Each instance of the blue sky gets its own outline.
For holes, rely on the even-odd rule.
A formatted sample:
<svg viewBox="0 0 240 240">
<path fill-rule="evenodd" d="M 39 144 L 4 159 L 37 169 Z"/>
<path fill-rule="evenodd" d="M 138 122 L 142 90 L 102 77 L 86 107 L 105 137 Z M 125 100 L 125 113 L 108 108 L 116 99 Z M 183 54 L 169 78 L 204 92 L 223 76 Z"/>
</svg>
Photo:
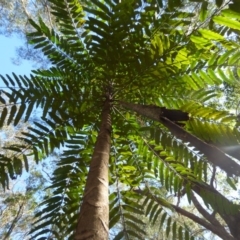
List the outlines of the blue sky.
<svg viewBox="0 0 240 240">
<path fill-rule="evenodd" d="M 28 75 L 31 71 L 31 69 L 33 69 L 32 65 L 34 65 L 29 61 L 23 60 L 21 64 L 17 65 L 13 64 L 11 59 L 16 57 L 16 48 L 21 46 L 23 43 L 21 39 L 17 37 L 7 37 L 0 35 L 0 53 L 1 51 L 0 58 L 0 74 L 4 75 L 6 74 L 10 74 L 13 72 L 17 74 L 17 75 L 22 74 Z"/>
<path fill-rule="evenodd" d="M 11 59 L 16 57 L 16 48 L 21 46 L 23 45 L 23 41 L 22 39 L 15 36 L 11 37 L 7 37 L 0 35 L 0 53 L 1 51 L 0 58 L 0 74 L 4 76 L 4 75 L 9 74 L 10 76 L 13 71 L 16 75 L 29 75 L 33 67 L 32 68 L 33 63 L 31 61 L 23 60 L 22 60 L 20 65 L 14 65 Z M 25 189 L 25 185 L 24 181 L 29 175 L 24 170 L 22 177 L 18 177 L 17 180 L 13 181 L 14 185 L 14 190 L 18 190 L 17 191 Z M 0 80 L 0 89 L 5 86 L 1 79 Z"/>
</svg>

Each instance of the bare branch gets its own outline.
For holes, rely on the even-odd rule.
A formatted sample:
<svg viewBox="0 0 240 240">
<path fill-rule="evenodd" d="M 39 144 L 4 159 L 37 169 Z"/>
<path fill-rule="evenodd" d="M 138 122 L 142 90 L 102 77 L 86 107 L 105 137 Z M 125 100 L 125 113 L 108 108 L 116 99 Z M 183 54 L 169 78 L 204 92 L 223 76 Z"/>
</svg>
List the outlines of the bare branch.
<svg viewBox="0 0 240 240">
<path fill-rule="evenodd" d="M 23 212 L 24 203 L 20 203 L 22 204 L 20 205 L 16 216 L 13 220 L 10 227 L 9 228 L 3 240 L 7 240 L 10 236 L 14 228 L 21 217 Z"/>
</svg>

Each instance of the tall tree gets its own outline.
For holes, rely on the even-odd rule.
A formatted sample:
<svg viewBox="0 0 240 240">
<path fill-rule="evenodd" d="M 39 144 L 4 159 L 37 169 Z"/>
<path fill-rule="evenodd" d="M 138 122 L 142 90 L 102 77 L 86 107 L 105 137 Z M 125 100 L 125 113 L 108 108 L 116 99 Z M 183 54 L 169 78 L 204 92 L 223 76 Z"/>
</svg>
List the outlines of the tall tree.
<svg viewBox="0 0 240 240">
<path fill-rule="evenodd" d="M 19 154 L 14 151 L 14 147 L 24 144 L 17 138 L 22 136 L 21 131 L 27 131 L 27 127 L 31 124 L 21 122 L 17 128 L 11 125 L 1 128 L 1 162 L 8 166 L 8 172 L 12 179 L 11 181 L 6 181 L 6 176 L 1 176 L 1 182 L 4 189 L 0 188 L 0 213 L 1 217 L 0 230 L 0 239 L 26 239 L 30 228 L 30 224 L 34 218 L 34 212 L 37 205 L 37 201 L 41 202 L 39 192 L 43 191 L 44 185 L 46 188 L 46 180 L 38 170 L 37 172 L 33 160 L 25 161 L 25 170 L 32 172 L 26 179 L 26 172 L 21 168 L 24 161 Z M 8 162 L 13 164 L 15 169 L 15 173 Z M 21 179 L 17 177 L 23 173 L 25 173 Z M 2 95 L 3 99 L 7 97 Z"/>
<path fill-rule="evenodd" d="M 236 118 L 227 112 L 211 107 L 211 101 L 219 96 L 214 90 L 225 81 L 234 85 L 239 73 L 233 74 L 232 69 L 239 62 L 238 43 L 231 40 L 228 36 L 232 29 L 239 30 L 239 13 L 217 7 L 215 12 L 208 12 L 205 1 L 195 4 L 200 7 L 200 13 L 204 28 L 199 25 L 189 31 L 191 19 L 197 16 L 189 10 L 182 11 L 182 1 L 169 1 L 167 5 L 155 0 L 137 1 L 84 1 L 82 6 L 78 0 L 50 0 L 50 5 L 58 26 L 50 29 L 40 17 L 38 24 L 29 18 L 29 21 L 36 30 L 28 35 L 29 40 L 37 49 L 41 49 L 54 66 L 47 70 L 37 69 L 30 78 L 23 76 L 1 77 L 10 91 L 5 93 L 11 106 L 10 115 L 6 123 L 8 108 L 3 108 L 0 120 L 0 126 L 13 122 L 16 126 L 21 118 L 27 121 L 34 108 L 38 108 L 40 119 L 34 122 L 35 126 L 30 128 L 30 133 L 23 133 L 26 137 L 22 138 L 25 144 L 11 149 L 23 155 L 23 159 L 28 159 L 25 149 L 31 149 L 36 161 L 48 156 L 54 149 L 59 149 L 61 156 L 52 177 L 52 195 L 42 203 L 31 233 L 33 239 L 44 238 L 107 239 L 108 228 L 113 229 L 117 222 L 122 221 L 122 228 L 115 235 L 115 239 L 135 237 L 139 239 L 144 238 L 144 221 L 135 215 L 147 215 L 152 223 L 161 216 L 161 228 L 166 227 L 166 237 L 171 232 L 172 239 L 195 237 L 190 229 L 176 222 L 165 209 L 174 210 L 224 239 L 239 239 L 239 232 L 236 224 L 239 214 L 239 205 L 222 195 L 215 187 L 214 183 L 217 179 L 216 165 L 228 174 L 226 178 L 230 185 L 235 188 L 232 175 L 239 176 L 239 165 L 218 148 L 210 145 L 239 145 L 239 130 L 234 127 Z M 173 193 L 179 201 L 186 195 L 188 199 L 204 217 L 203 219 L 169 202 L 158 194 L 156 182 L 166 189 L 169 193 Z M 212 212 L 218 214 L 229 227 L 227 232 L 218 218 L 210 214 L 199 204 L 195 194 L 199 195 Z M 7 181 L 8 170 L 4 162 L 0 162 L 2 182 Z M 126 107 L 139 113 L 131 115 L 121 107 Z M 218 155 L 218 160 L 208 151 L 215 151 Z M 108 206 L 107 191 L 109 195 L 109 222 L 107 210 Z M 143 105 L 146 112 L 135 110 Z M 15 169 L 10 160 L 8 165 Z M 229 170 L 226 160 L 231 163 Z M 107 171 L 109 169 L 109 189 Z M 202 16 L 207 13 L 207 20 Z"/>
<path fill-rule="evenodd" d="M 106 100 L 104 103 L 102 114 L 101 125 L 97 139 L 92 157 L 87 180 L 84 194 L 78 221 L 77 226 L 75 239 L 84 239 L 91 238 L 96 239 L 100 237 L 107 240 L 108 236 L 109 208 L 108 195 L 108 172 L 109 158 L 111 142 L 111 123 L 110 110 L 111 106 L 110 103 L 112 92 L 107 92 L 106 95 Z"/>
</svg>

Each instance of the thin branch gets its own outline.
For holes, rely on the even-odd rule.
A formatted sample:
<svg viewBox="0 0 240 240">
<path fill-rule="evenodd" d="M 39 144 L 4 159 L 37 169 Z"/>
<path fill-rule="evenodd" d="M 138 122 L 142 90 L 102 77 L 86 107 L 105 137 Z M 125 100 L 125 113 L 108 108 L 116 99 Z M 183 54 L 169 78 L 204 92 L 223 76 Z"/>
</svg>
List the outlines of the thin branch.
<svg viewBox="0 0 240 240">
<path fill-rule="evenodd" d="M 214 182 L 216 173 L 216 166 L 213 166 L 213 170 L 210 182 L 210 186 L 213 187 L 215 186 L 213 186 Z"/>
<path fill-rule="evenodd" d="M 23 202 L 19 207 L 19 209 L 16 216 L 13 220 L 10 227 L 9 228 L 3 240 L 7 240 L 10 236 L 13 230 L 20 218 L 21 218 L 24 204 Z"/>
<path fill-rule="evenodd" d="M 26 14 L 27 18 L 30 19 L 31 17 L 31 16 L 28 11 L 23 0 L 21 0 L 23 9 L 25 14 Z"/>
</svg>

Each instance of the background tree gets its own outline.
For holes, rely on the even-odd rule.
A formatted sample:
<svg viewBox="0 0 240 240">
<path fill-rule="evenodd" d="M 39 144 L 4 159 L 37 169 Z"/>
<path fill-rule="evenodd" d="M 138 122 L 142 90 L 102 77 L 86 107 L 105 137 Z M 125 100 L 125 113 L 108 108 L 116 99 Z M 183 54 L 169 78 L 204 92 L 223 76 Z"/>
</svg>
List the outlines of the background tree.
<svg viewBox="0 0 240 240">
<path fill-rule="evenodd" d="M 42 194 L 44 186 L 47 187 L 46 182 L 42 175 L 39 171 L 34 171 L 32 170 L 30 175 L 25 181 L 21 178 L 17 180 L 11 182 L 8 190 L 1 191 L 1 199 L 0 203 L 1 215 L 1 231 L 0 233 L 1 239 L 29 239 L 28 233 L 31 228 L 31 224 L 34 220 L 34 213 L 36 208 L 39 203 L 43 198 Z M 22 187 L 16 187 L 20 185 Z"/>
<path fill-rule="evenodd" d="M 7 167 L 12 180 L 6 182 L 6 176 L 1 176 L 1 182 L 4 189 L 0 188 L 0 210 L 1 218 L 0 229 L 1 227 L 0 236 L 1 239 L 28 239 L 28 235 L 34 216 L 34 212 L 39 202 L 43 200 L 42 192 L 44 187 L 47 187 L 46 180 L 46 176 L 44 177 L 40 170 L 40 166 L 36 170 L 36 166 L 33 162 L 33 159 L 29 158 L 29 162 L 21 158 L 18 153 L 15 152 L 15 147 L 21 145 L 22 143 L 20 139 L 22 131 L 29 131 L 26 129 L 30 126 L 30 122 L 25 123 L 21 122 L 16 128 L 11 124 L 8 126 L 4 126 L 1 130 L 1 166 Z M 2 93 L 2 101 L 8 97 Z M 15 169 L 15 173 L 11 167 L 10 161 L 12 163 Z M 25 172 L 22 168 L 22 164 L 25 164 Z M 44 168 L 44 162 L 42 162 L 42 171 Z M 26 172 L 26 170 L 31 172 L 30 174 Z M 22 175 L 22 177 L 18 176 Z"/>
<path fill-rule="evenodd" d="M 47 67 L 49 63 L 44 57 L 41 53 L 41 51 L 34 50 L 33 46 L 29 45 L 26 38 L 26 33 L 32 31 L 31 25 L 29 24 L 28 19 L 31 18 L 37 21 L 38 17 L 41 16 L 44 20 L 48 26 L 52 27 L 55 23 L 55 21 L 50 12 L 49 2 L 46 0 L 39 0 L 35 1 L 25 0 L 18 1 L 12 0 L 14 1 L 0 0 L 1 7 L 0 12 L 0 34 L 9 37 L 13 35 L 19 37 L 22 41 L 22 45 L 16 48 L 16 56 L 13 60 L 13 63 L 17 64 L 21 63 L 22 59 L 29 60 L 36 66 L 41 67 Z"/>
<path fill-rule="evenodd" d="M 109 226 L 112 230 L 120 220 L 123 228 L 115 235 L 115 239 L 135 237 L 139 239 L 144 238 L 144 222 L 134 214 L 145 215 L 152 222 L 161 217 L 161 228 L 175 239 L 195 237 L 188 227 L 179 226 L 166 209 L 182 214 L 198 224 L 224 239 L 239 239 L 238 227 L 239 205 L 221 194 L 214 184 L 219 171 L 215 171 L 216 165 L 229 175 L 225 179 L 234 188 L 232 175 L 239 176 L 239 164 L 219 149 L 208 144 L 229 145 L 238 145 L 239 132 L 235 125 L 235 117 L 227 112 L 212 108 L 210 100 L 218 98 L 213 88 L 225 82 L 233 84 L 238 80 L 231 70 L 238 62 L 238 44 L 225 36 L 226 31 L 239 28 L 239 14 L 228 10 L 219 9 L 217 13 L 222 15 L 209 14 L 209 25 L 204 25 L 204 29 L 199 26 L 190 32 L 186 31 L 190 21 L 195 15 L 189 11 L 182 12 L 178 8 L 184 3 L 172 1 L 162 7 L 154 1 L 98 1 L 84 2 L 84 12 L 79 2 L 74 0 L 62 1 L 51 0 L 49 1 L 59 27 L 51 29 L 40 18 L 38 23 L 28 20 L 36 30 L 28 35 L 30 41 L 46 55 L 54 66 L 48 70 L 35 70 L 30 78 L 15 75 L 2 78 L 11 91 L 7 93 L 9 103 L 13 104 L 7 123 L 17 124 L 22 117 L 27 121 L 33 109 L 38 107 L 41 120 L 35 121 L 30 133 L 24 133 L 25 146 L 17 146 L 15 150 L 23 155 L 23 159 L 28 159 L 24 149 L 31 149 L 36 161 L 47 156 L 55 149 L 59 149 L 61 157 L 52 176 L 52 196 L 43 202 L 39 211 L 36 215 L 37 219 L 31 232 L 32 239 L 45 238 L 72 238 L 76 228 L 79 205 L 83 198 L 86 176 L 93 168 L 88 168 L 99 129 L 99 111 L 106 103 L 111 104 L 112 136 L 109 166 L 110 217 Z M 161 184 L 170 194 L 174 194 L 178 201 L 175 205 L 158 195 L 157 186 L 147 186 L 152 179 Z M 204 217 L 203 219 L 183 209 L 179 205 L 183 195 L 187 197 Z M 189 117 L 181 119 L 170 118 L 166 112 L 171 110 Z M 131 106 L 142 107 L 146 111 L 137 111 L 133 107 L 129 108 L 139 114 L 128 112 L 121 107 Z M 100 198 L 90 203 L 97 208 L 99 202 L 104 205 L 108 203 Z M 8 109 L 3 108 L 0 123 L 4 124 Z M 202 198 L 209 211 L 199 204 L 195 194 Z M 210 149 L 218 153 L 221 158 L 216 159 L 206 150 Z M 95 189 L 96 185 L 91 185 L 85 192 L 85 197 Z M 7 176 L 8 170 L 3 163 L 1 176 Z M 108 232 L 108 226 L 104 219 L 99 219 L 103 222 L 101 228 Z M 105 184 L 106 179 L 98 178 L 95 182 Z M 228 231 L 218 219 L 223 219 L 228 227 Z M 235 168 L 227 168 L 226 161 Z M 217 218 L 208 212 L 217 213 Z M 104 130 L 110 134 L 109 126 Z M 119 189 L 119 184 L 124 186 L 123 190 Z M 107 125 L 105 120 L 101 125 Z"/>
</svg>

